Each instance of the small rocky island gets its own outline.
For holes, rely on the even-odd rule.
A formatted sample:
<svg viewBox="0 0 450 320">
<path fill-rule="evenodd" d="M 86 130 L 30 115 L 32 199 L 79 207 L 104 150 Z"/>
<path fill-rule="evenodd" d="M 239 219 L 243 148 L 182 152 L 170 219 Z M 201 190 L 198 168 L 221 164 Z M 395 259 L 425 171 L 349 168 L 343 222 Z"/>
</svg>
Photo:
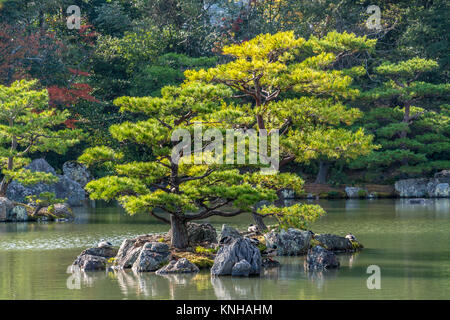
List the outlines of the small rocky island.
<svg viewBox="0 0 450 320">
<path fill-rule="evenodd" d="M 31 185 L 26 186 L 16 181 L 12 181 L 9 185 L 6 192 L 6 197 L 0 197 L 0 222 L 50 221 L 68 221 L 73 219 L 74 217 L 71 207 L 82 206 L 86 198 L 86 193 L 83 187 L 93 178 L 85 166 L 74 161 L 65 162 L 62 168 L 63 174 L 59 175 L 53 167 L 49 165 L 45 159 L 41 158 L 34 160 L 24 168 L 34 172 L 43 172 L 48 173 L 58 178 L 57 182 L 52 184 L 48 184 L 41 182 Z M 45 205 L 41 207 L 37 207 L 34 203 L 27 202 L 27 197 L 32 196 L 37 196 L 44 193 L 50 193 L 54 194 L 56 198 L 65 199 L 65 203 L 56 203 L 52 205 Z"/>
<path fill-rule="evenodd" d="M 71 267 L 72 272 L 81 271 L 94 271 L 131 269 L 135 272 L 155 272 L 159 275 L 174 273 L 195 273 L 202 269 L 209 269 L 212 276 L 246 276 L 260 275 L 262 268 L 273 268 L 281 265 L 273 258 L 277 256 L 301 256 L 306 255 L 305 268 L 312 270 L 324 270 L 334 268 L 338 268 L 340 264 L 335 253 L 353 252 L 361 250 L 364 246 L 350 233 L 346 237 L 330 234 L 315 234 L 311 231 L 295 229 L 279 230 L 272 227 L 270 231 L 264 234 L 249 228 L 249 231 L 241 232 L 227 225 L 223 225 L 219 238 L 212 224 L 206 223 L 189 223 L 189 240 L 192 246 L 183 251 L 171 247 L 169 234 L 158 234 L 144 235 L 131 239 L 125 239 L 118 249 L 106 241 L 100 242 L 97 247 L 89 248 L 83 251 L 76 259 Z"/>
</svg>

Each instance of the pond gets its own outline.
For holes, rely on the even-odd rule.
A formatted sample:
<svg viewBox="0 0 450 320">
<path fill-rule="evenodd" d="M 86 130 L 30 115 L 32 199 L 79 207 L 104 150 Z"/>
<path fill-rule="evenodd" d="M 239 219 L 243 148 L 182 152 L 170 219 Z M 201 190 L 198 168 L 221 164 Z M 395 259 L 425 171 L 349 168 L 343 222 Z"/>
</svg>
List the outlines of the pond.
<svg viewBox="0 0 450 320">
<path fill-rule="evenodd" d="M 99 204 L 95 207 L 76 208 L 76 221 L 72 223 L 34 223 L 0 224 L 0 299 L 450 299 L 450 199 L 431 199 L 422 204 L 409 204 L 408 200 L 400 199 L 352 200 L 318 201 L 329 213 L 312 226 L 312 230 L 317 233 L 333 233 L 343 235 L 352 232 L 366 247 L 361 253 L 339 255 L 341 269 L 322 272 L 306 272 L 303 267 L 304 257 L 288 257 L 276 258 L 282 263 L 280 268 L 267 270 L 258 277 L 242 278 L 223 277 L 212 279 L 207 271 L 191 276 L 158 276 L 154 274 L 135 274 L 131 271 L 111 273 L 98 272 L 67 274 L 68 267 L 82 250 L 94 245 L 102 239 L 106 239 L 119 246 L 123 239 L 142 234 L 167 231 L 169 227 L 144 215 L 128 216 L 118 207 Z M 235 227 L 246 228 L 251 221 L 249 214 L 231 218 L 214 218 L 207 220 L 219 229 L 224 222 Z M 381 289 L 368 289 L 367 280 L 370 275 L 366 269 L 372 265 L 379 266 L 381 273 Z"/>
</svg>

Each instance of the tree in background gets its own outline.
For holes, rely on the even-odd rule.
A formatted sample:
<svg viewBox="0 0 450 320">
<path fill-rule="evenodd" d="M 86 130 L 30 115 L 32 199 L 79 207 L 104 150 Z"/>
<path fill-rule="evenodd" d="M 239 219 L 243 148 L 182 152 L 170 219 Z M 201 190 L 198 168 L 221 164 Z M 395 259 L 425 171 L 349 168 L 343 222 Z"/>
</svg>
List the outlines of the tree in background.
<svg viewBox="0 0 450 320">
<path fill-rule="evenodd" d="M 388 171 L 394 176 L 405 174 L 427 174 L 450 167 L 448 159 L 450 147 L 448 108 L 448 97 L 450 85 L 446 84 L 435 84 L 428 82 L 419 81 L 419 79 L 438 67 L 437 61 L 418 58 L 408 60 L 397 63 L 384 62 L 374 69 L 382 85 L 361 94 L 361 99 L 367 106 L 366 116 L 362 121 L 362 125 L 376 136 L 376 142 L 382 145 L 382 149 L 360 159 L 352 164 L 350 168 L 367 168 L 378 171 Z"/>
<path fill-rule="evenodd" d="M 48 94 L 46 89 L 40 90 L 34 90 L 38 81 L 29 81 L 21 80 L 13 83 L 8 87 L 0 85 L 0 158 L 3 178 L 0 187 L 0 195 L 5 196 L 7 188 L 12 180 L 16 180 L 21 183 L 27 185 L 43 182 L 48 183 L 55 182 L 55 176 L 41 172 L 33 172 L 23 167 L 31 161 L 29 157 L 32 153 L 52 151 L 62 155 L 70 147 L 79 142 L 82 134 L 81 130 L 76 130 L 65 128 L 61 125 L 70 117 L 68 111 L 50 108 L 48 104 Z"/>
</svg>

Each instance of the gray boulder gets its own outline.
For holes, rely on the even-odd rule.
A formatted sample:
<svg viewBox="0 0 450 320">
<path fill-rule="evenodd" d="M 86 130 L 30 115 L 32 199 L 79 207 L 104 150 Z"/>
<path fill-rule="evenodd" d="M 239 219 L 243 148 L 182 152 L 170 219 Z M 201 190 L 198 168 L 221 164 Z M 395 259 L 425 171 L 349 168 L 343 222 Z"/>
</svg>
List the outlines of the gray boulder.
<svg viewBox="0 0 450 320">
<path fill-rule="evenodd" d="M 326 269 L 339 268 L 340 264 L 336 256 L 333 252 L 326 249 L 320 246 L 316 246 L 309 250 L 305 263 L 306 268 L 310 270 L 322 270 Z"/>
<path fill-rule="evenodd" d="M 428 193 L 427 187 L 428 179 L 422 179 L 406 179 L 400 180 L 395 182 L 395 189 L 398 193 L 400 197 L 414 197 L 418 198 L 425 197 Z"/>
<path fill-rule="evenodd" d="M 68 204 L 72 206 L 81 206 L 86 197 L 86 193 L 80 184 L 72 180 L 65 175 L 57 175 L 55 171 L 43 158 L 39 159 L 35 159 L 28 165 L 25 168 L 35 172 L 44 172 L 53 174 L 59 178 L 59 182 L 52 184 L 39 183 L 29 186 L 25 186 L 16 181 L 12 181 L 8 187 L 6 195 L 10 199 L 17 202 L 25 202 L 27 196 L 34 195 L 38 195 L 44 192 L 48 192 L 55 193 L 57 198 L 67 199 Z"/>
<path fill-rule="evenodd" d="M 117 252 L 117 249 L 111 248 L 104 248 L 92 247 L 94 248 L 89 248 L 81 252 L 81 253 L 76 259 L 73 264 L 74 265 L 80 265 L 80 261 L 82 261 L 83 257 L 84 256 L 88 255 L 101 257 L 107 259 L 111 258 L 116 256 Z"/>
<path fill-rule="evenodd" d="M 51 173 L 52 175 L 56 175 L 56 172 L 54 168 L 48 164 L 48 163 L 45 159 L 41 158 L 34 160 L 24 168 L 28 169 L 33 172 L 40 172 Z"/>
<path fill-rule="evenodd" d="M 395 183 L 395 189 L 400 197 L 413 198 L 421 198 L 425 197 L 438 198 L 448 198 L 450 195 L 450 170 L 444 170 L 440 172 L 435 174 L 434 178 L 428 179 L 424 178 L 416 179 L 408 179 L 400 180 Z"/>
<path fill-rule="evenodd" d="M 219 250 L 215 258 L 213 267 L 211 269 L 211 273 L 213 276 L 230 275 L 232 274 L 233 268 L 238 262 L 245 260 L 251 265 L 249 273 L 251 275 L 260 274 L 261 268 L 261 255 L 259 249 L 253 245 L 250 239 L 240 237 L 232 239 L 230 243 L 224 244 Z"/>
<path fill-rule="evenodd" d="M 165 264 L 169 261 L 170 253 L 169 248 L 166 244 L 155 242 L 149 242 L 144 245 L 132 267 L 133 271 L 138 272 L 150 272 L 155 271 L 161 268 Z"/>
<path fill-rule="evenodd" d="M 364 189 L 357 187 L 345 187 L 345 191 L 348 198 L 352 199 L 353 198 L 360 198 L 360 191 L 364 191 L 367 195 L 367 191 Z"/>
<path fill-rule="evenodd" d="M 59 181 L 54 185 L 55 189 L 55 194 L 57 198 L 66 199 L 68 204 L 72 206 L 81 206 L 86 198 L 86 193 L 80 184 L 70 179 L 66 176 L 58 175 Z"/>
<path fill-rule="evenodd" d="M 220 237 L 219 239 L 219 243 L 226 243 L 230 242 L 234 239 L 238 238 L 242 238 L 242 235 L 235 229 L 225 224 L 223 224 L 221 231 Z"/>
<path fill-rule="evenodd" d="M 11 212 L 11 220 L 14 221 L 20 222 L 27 221 L 28 219 L 28 213 L 26 207 L 21 205 L 17 205 L 16 207 L 15 205 Z"/>
<path fill-rule="evenodd" d="M 169 264 L 160 269 L 156 271 L 156 274 L 161 275 L 165 274 L 194 273 L 199 272 L 199 268 L 194 264 L 189 261 L 189 260 L 185 258 L 180 259 L 176 261 L 172 259 Z"/>
<path fill-rule="evenodd" d="M 79 267 L 82 271 L 101 271 L 106 269 L 106 265 L 107 259 L 103 257 L 86 254 L 78 258 L 77 259 L 74 263 L 74 265 Z"/>
<path fill-rule="evenodd" d="M 248 277 L 251 271 L 251 266 L 249 262 L 246 261 L 248 260 L 242 260 L 238 262 L 233 266 L 231 274 L 233 276 L 241 276 Z"/>
<path fill-rule="evenodd" d="M 61 218 L 72 218 L 74 217 L 73 212 L 69 205 L 65 203 L 57 203 L 59 204 L 54 204 L 54 208 L 52 212 L 56 217 Z"/>
<path fill-rule="evenodd" d="M 115 264 L 118 269 L 131 268 L 139 256 L 143 246 L 139 247 L 135 247 L 136 239 L 125 239 L 122 243 L 116 256 Z"/>
<path fill-rule="evenodd" d="M 211 224 L 207 223 L 204 223 L 200 224 L 191 222 L 187 224 L 187 228 L 189 240 L 190 244 L 207 242 L 210 243 L 217 243 L 217 233 L 215 229 Z"/>
<path fill-rule="evenodd" d="M 277 249 L 277 255 L 282 256 L 292 256 L 306 254 L 309 247 L 310 242 L 312 234 L 308 231 L 306 231 L 290 228 L 287 231 L 283 230 L 279 233 L 274 230 L 271 231 L 265 235 L 266 245 L 268 249 Z"/>
<path fill-rule="evenodd" d="M 92 176 L 88 170 L 85 165 L 82 164 L 75 161 L 68 161 L 63 164 L 63 172 L 66 177 L 78 183 L 83 188 L 85 187 L 88 182 L 92 180 Z"/>
<path fill-rule="evenodd" d="M 25 186 L 16 181 L 12 181 L 9 185 L 7 189 L 6 196 L 10 199 L 17 202 L 24 203 L 26 202 L 26 197 L 33 195 L 38 195 L 44 192 L 48 192 L 55 193 L 55 189 L 54 185 L 50 185 L 43 183 L 38 183 L 33 185 Z"/>
<path fill-rule="evenodd" d="M 449 197 L 450 190 L 449 183 L 442 183 L 437 179 L 431 179 L 429 183 L 427 185 L 427 192 L 429 197 L 434 198 L 445 198 Z"/>
<path fill-rule="evenodd" d="M 0 222 L 4 222 L 10 220 L 11 214 L 14 207 L 14 204 L 9 199 L 4 197 L 0 197 Z"/>
<path fill-rule="evenodd" d="M 106 263 L 108 259 L 114 257 L 117 253 L 117 249 L 111 248 L 112 247 L 107 248 L 103 248 L 93 247 L 94 248 L 89 248 L 81 252 L 81 253 L 76 259 L 73 263 L 74 266 L 78 266 L 82 271 L 91 271 L 106 270 Z"/>
<path fill-rule="evenodd" d="M 320 242 L 327 250 L 343 252 L 353 251 L 353 247 L 352 244 L 349 239 L 337 235 L 329 234 L 315 234 L 314 239 Z"/>
</svg>

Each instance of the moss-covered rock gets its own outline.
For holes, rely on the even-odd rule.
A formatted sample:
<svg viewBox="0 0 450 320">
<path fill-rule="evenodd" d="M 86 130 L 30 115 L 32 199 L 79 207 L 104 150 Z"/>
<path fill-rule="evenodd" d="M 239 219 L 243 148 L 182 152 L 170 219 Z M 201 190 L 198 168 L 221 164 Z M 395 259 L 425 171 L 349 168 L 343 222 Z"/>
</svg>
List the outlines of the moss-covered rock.
<svg viewBox="0 0 450 320">
<path fill-rule="evenodd" d="M 214 258 L 210 256 L 203 255 L 190 252 L 180 252 L 175 255 L 178 257 L 185 258 L 187 259 L 194 264 L 200 269 L 208 269 L 212 267 L 214 263 Z"/>
</svg>

